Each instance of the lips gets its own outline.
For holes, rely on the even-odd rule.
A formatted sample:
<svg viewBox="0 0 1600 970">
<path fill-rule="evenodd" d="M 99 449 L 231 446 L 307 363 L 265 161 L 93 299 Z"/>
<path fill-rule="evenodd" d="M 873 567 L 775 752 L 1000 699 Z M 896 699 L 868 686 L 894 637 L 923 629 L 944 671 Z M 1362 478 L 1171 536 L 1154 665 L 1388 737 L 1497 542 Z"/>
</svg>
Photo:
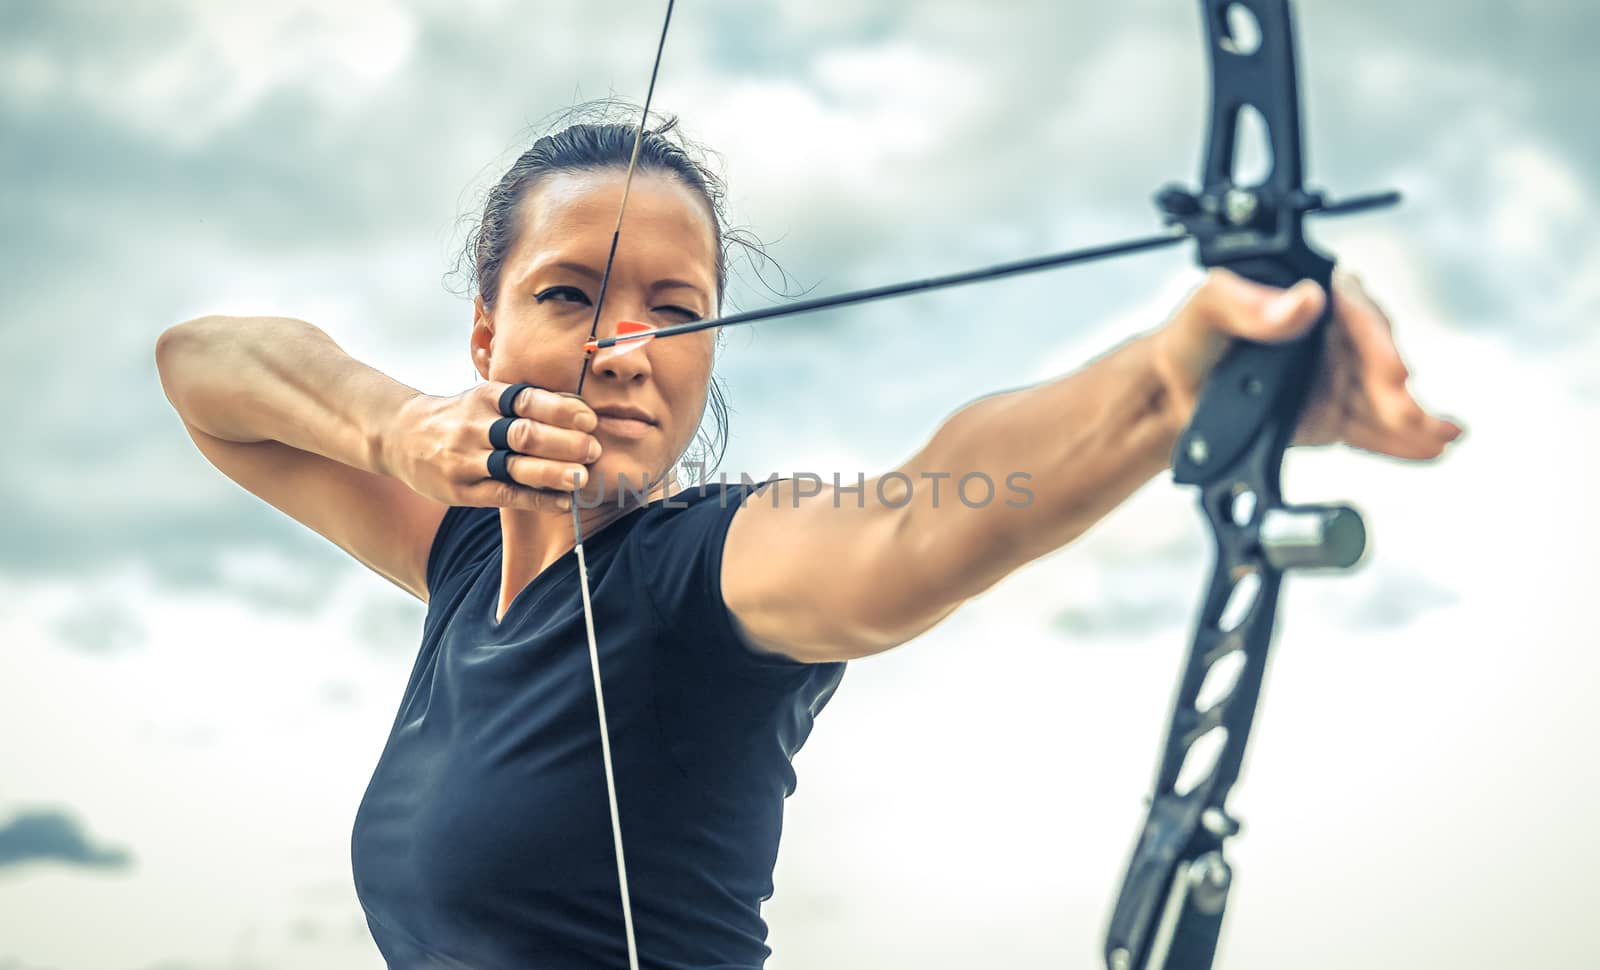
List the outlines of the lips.
<svg viewBox="0 0 1600 970">
<path fill-rule="evenodd" d="M 636 421 L 653 426 L 657 423 L 649 413 L 641 409 L 625 405 L 609 405 L 594 409 L 599 418 L 607 418 Z"/>
<path fill-rule="evenodd" d="M 648 412 L 635 407 L 623 405 L 610 405 L 594 409 L 598 419 L 598 431 L 612 437 L 630 439 L 640 439 L 647 435 L 656 425 L 656 421 Z"/>
</svg>

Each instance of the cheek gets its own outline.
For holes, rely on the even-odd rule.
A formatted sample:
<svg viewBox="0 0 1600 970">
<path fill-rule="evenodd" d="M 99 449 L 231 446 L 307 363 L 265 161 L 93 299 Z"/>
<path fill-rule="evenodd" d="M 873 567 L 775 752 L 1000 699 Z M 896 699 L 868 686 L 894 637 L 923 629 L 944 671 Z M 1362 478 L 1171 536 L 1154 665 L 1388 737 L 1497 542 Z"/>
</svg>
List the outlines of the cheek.
<svg viewBox="0 0 1600 970">
<path fill-rule="evenodd" d="M 714 345 L 708 340 L 702 344 L 685 342 L 687 346 L 676 348 L 670 360 L 663 360 L 657 369 L 657 375 L 679 421 L 689 426 L 688 433 L 692 434 L 706 403 L 714 356 Z"/>
<path fill-rule="evenodd" d="M 564 386 L 563 382 L 575 381 L 583 358 L 581 349 L 569 345 L 575 343 L 553 328 L 531 320 L 521 319 L 501 328 L 495 339 L 494 350 L 496 369 L 526 375 L 517 379 L 527 379 L 549 386 Z"/>
</svg>

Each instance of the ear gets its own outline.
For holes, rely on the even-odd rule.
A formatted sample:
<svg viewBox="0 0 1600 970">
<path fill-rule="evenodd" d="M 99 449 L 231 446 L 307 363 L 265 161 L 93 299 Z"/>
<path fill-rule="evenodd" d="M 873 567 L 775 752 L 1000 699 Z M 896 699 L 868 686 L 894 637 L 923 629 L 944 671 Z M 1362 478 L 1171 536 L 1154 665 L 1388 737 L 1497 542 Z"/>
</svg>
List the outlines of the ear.
<svg viewBox="0 0 1600 970">
<path fill-rule="evenodd" d="M 469 342 L 470 352 L 474 368 L 482 380 L 490 380 L 494 332 L 494 324 L 492 316 L 480 296 L 474 296 L 473 325 Z"/>
</svg>

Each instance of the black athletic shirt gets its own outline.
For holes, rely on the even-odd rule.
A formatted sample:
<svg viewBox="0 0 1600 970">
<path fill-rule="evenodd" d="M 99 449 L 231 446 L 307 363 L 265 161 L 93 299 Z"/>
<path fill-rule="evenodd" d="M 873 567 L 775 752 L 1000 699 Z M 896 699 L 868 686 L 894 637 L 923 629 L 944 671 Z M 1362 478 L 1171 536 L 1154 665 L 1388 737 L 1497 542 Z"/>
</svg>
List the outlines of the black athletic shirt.
<svg viewBox="0 0 1600 970">
<path fill-rule="evenodd" d="M 615 970 L 628 964 L 575 553 L 567 553 L 516 595 L 502 623 L 495 623 L 503 552 L 498 508 L 452 507 L 446 512 L 430 551 L 426 577 L 430 596 L 420 649 L 393 727 L 354 820 L 351 849 L 356 888 L 375 941 L 392 970 L 467 968 L 474 970 Z M 726 530 L 747 487 L 687 491 L 628 513 L 585 540 L 639 957 L 651 970 L 752 970 L 769 956 L 759 904 L 770 896 L 784 800 L 796 783 L 790 760 L 843 675 L 844 664 L 810 665 L 754 654 L 737 637 L 721 595 L 720 572 Z"/>
</svg>

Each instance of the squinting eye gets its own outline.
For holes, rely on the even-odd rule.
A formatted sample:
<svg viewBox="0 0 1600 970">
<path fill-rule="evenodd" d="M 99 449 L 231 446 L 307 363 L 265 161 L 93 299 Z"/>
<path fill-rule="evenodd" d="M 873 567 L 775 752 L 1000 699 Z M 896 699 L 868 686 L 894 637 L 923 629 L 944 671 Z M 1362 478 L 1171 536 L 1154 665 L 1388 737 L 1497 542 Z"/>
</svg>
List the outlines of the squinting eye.
<svg viewBox="0 0 1600 970">
<path fill-rule="evenodd" d="M 659 312 L 670 312 L 680 314 L 685 317 L 686 322 L 692 322 L 700 320 L 702 316 L 694 311 L 684 307 L 672 305 L 668 305 L 655 308 Z"/>
<path fill-rule="evenodd" d="M 575 287 L 569 286 L 553 286 L 535 295 L 536 302 L 542 304 L 551 299 L 555 299 L 559 302 L 585 304 L 589 304 L 589 299 L 583 291 Z"/>
</svg>

